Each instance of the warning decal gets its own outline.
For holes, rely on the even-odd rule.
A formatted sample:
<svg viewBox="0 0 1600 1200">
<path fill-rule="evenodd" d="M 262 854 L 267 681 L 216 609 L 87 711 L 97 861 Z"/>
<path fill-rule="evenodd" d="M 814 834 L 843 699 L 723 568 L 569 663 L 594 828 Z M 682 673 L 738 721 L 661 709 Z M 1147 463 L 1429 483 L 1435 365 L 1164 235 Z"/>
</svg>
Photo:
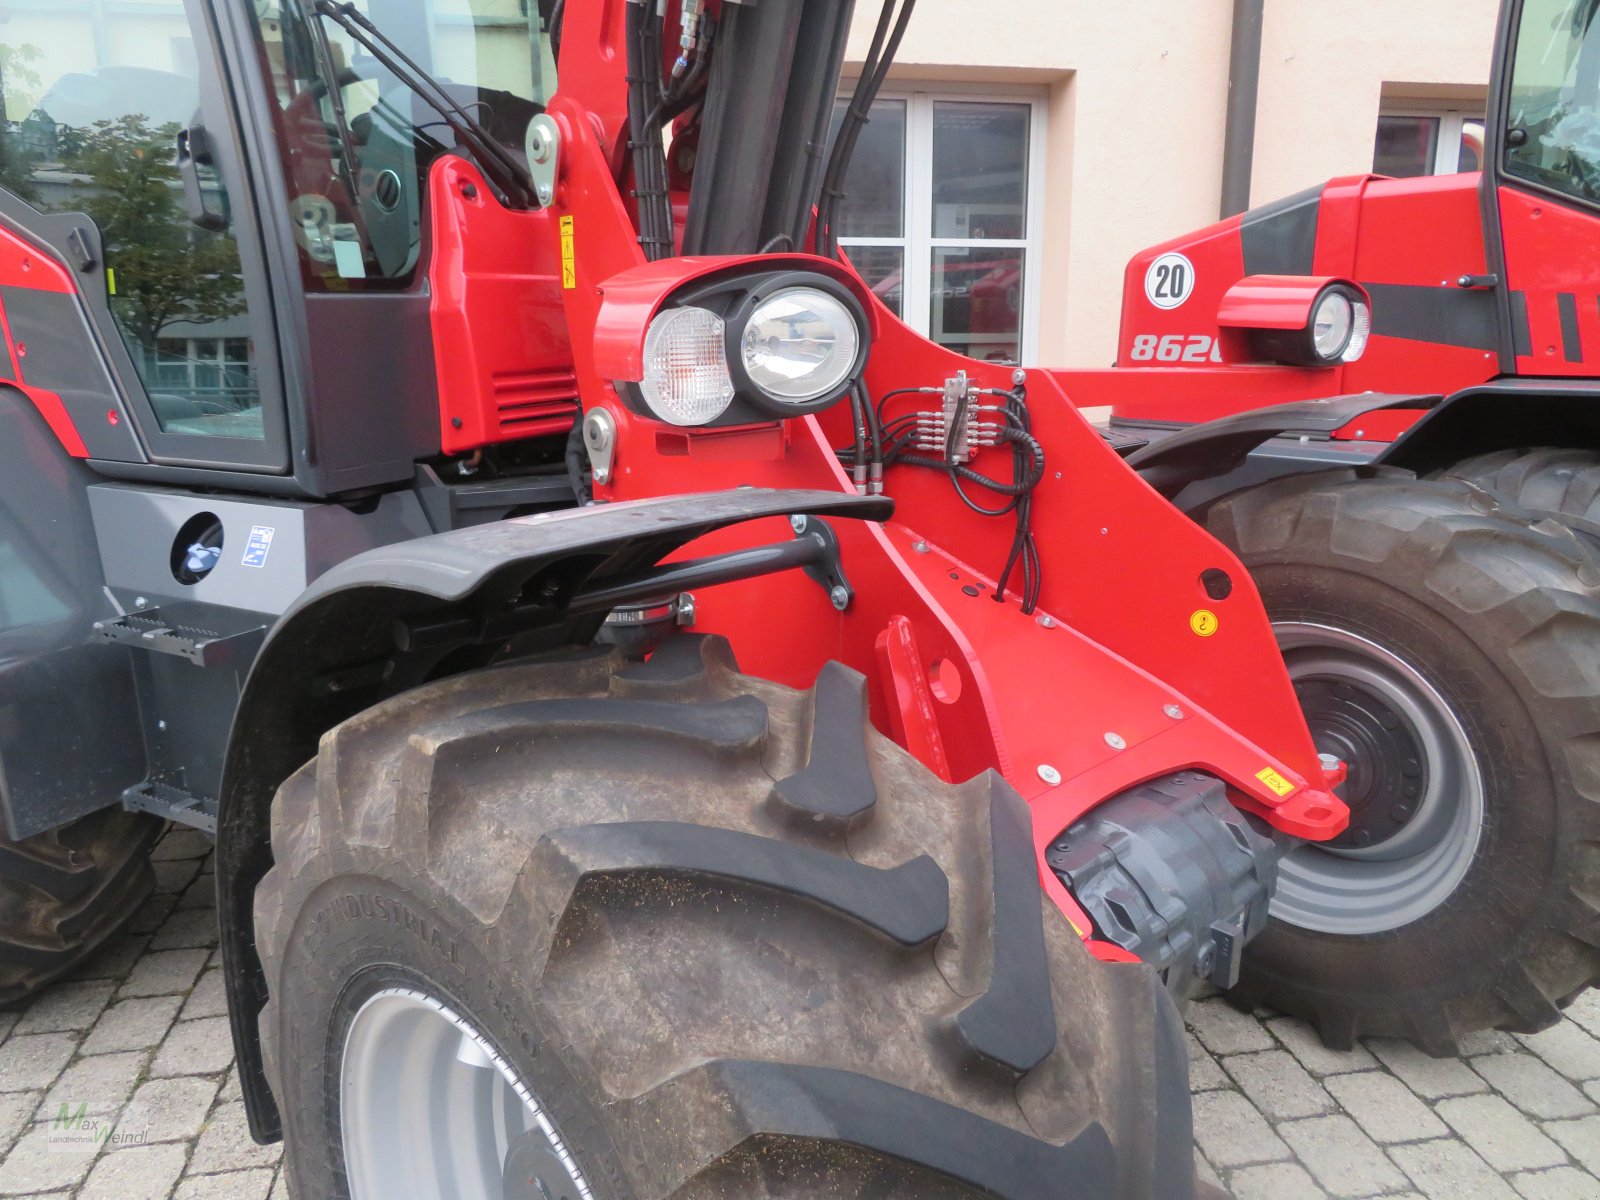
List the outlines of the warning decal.
<svg viewBox="0 0 1600 1200">
<path fill-rule="evenodd" d="M 569 290 L 577 288 L 575 265 L 575 219 L 572 215 L 561 216 L 559 223 L 561 250 L 563 288 Z"/>
<path fill-rule="evenodd" d="M 1219 620 L 1215 613 L 1209 610 L 1202 609 L 1193 613 L 1190 619 L 1190 625 L 1192 632 L 1201 637 L 1211 637 L 1216 633 L 1219 627 Z"/>
<path fill-rule="evenodd" d="M 1270 767 L 1262 769 L 1255 777 L 1281 798 L 1286 797 L 1296 790 L 1296 786 Z"/>
</svg>

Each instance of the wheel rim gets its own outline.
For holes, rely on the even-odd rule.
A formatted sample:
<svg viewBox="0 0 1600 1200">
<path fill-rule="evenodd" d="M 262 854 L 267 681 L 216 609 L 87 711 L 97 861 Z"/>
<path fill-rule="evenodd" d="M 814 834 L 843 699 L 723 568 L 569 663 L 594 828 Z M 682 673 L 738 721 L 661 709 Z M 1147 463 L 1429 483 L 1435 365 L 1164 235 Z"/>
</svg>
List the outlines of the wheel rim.
<svg viewBox="0 0 1600 1200">
<path fill-rule="evenodd" d="M 592 1193 L 545 1109 L 491 1044 L 457 1013 L 431 997 L 412 989 L 392 988 L 373 995 L 356 1011 L 346 1035 L 340 1074 L 342 1140 L 350 1200 L 435 1200 L 442 1196 L 470 1200 L 593 1200 Z"/>
<path fill-rule="evenodd" d="M 1414 666 L 1387 648 L 1351 632 L 1319 624 L 1283 622 L 1273 626 L 1320 753 L 1334 754 L 1351 765 L 1351 778 L 1339 792 L 1352 806 L 1353 830 L 1335 845 L 1302 845 L 1283 859 L 1271 912 L 1277 919 L 1308 930 L 1351 935 L 1382 933 L 1412 923 L 1436 909 L 1456 890 L 1472 864 L 1482 834 L 1485 806 L 1483 780 L 1466 729 L 1444 697 Z"/>
</svg>

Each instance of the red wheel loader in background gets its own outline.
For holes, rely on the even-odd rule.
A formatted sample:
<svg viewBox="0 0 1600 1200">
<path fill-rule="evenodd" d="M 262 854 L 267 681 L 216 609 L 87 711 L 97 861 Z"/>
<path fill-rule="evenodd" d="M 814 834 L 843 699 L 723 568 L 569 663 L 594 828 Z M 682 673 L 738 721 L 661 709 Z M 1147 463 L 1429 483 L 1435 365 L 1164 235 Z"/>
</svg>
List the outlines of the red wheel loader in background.
<svg viewBox="0 0 1600 1200">
<path fill-rule="evenodd" d="M 1362 1033 L 1411 1037 L 1436 1054 L 1452 1053 L 1461 1034 L 1490 1026 L 1535 1031 L 1600 975 L 1600 311 L 1600 27 L 1595 0 L 1510 0 L 1502 12 L 1481 172 L 1423 179 L 1345 178 L 1160 246 L 1134 258 L 1127 273 L 1117 370 L 1057 376 L 1079 406 L 1111 406 L 1112 427 L 1145 477 L 1242 557 L 1260 588 L 1319 749 L 1347 763 L 1351 825 L 1336 838 L 1295 851 L 1281 863 L 1269 930 L 1252 946 L 1236 998 L 1308 1015 L 1338 1047 Z"/>
<path fill-rule="evenodd" d="M 1256 588 L 1238 558 L 1131 471 L 1047 373 L 963 359 L 906 330 L 838 258 L 834 224 L 852 150 L 912 8 L 886 2 L 849 116 L 827 146 L 852 4 L 833 0 L 421 4 L 413 0 L 11 6 L 1 30 L 0 259 L 0 1000 L 25 1001 L 117 929 L 150 886 L 145 854 L 163 821 L 213 832 L 230 1009 L 252 1132 L 285 1140 L 296 1198 L 1086 1197 L 1181 1199 L 1195 1194 L 1184 1048 L 1174 1005 L 1203 980 L 1228 988 L 1265 920 L 1285 851 L 1343 836 L 1342 765 L 1313 744 Z"/>
</svg>

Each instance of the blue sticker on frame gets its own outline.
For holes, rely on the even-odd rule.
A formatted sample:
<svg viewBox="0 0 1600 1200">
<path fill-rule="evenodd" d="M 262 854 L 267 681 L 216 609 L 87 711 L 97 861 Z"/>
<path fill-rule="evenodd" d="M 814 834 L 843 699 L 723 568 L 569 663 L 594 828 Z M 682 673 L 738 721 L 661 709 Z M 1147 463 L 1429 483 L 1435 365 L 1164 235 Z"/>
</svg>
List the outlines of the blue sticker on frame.
<svg viewBox="0 0 1600 1200">
<path fill-rule="evenodd" d="M 246 567 L 264 568 L 269 554 L 275 531 L 273 527 L 256 525 L 252 527 L 242 560 L 242 565 Z"/>
</svg>

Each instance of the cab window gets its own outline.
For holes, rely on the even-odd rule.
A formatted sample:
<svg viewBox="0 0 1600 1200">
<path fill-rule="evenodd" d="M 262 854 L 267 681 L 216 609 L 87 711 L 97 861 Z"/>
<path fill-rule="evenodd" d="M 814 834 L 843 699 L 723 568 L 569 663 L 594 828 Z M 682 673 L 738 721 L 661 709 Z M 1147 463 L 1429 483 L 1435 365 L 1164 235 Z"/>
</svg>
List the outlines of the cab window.
<svg viewBox="0 0 1600 1200">
<path fill-rule="evenodd" d="M 194 222 L 186 204 L 177 146 L 182 132 L 199 123 L 200 90 L 195 28 L 182 0 L 56 0 L 48 5 L 13 6 L 0 27 L 0 76 L 5 121 L 0 122 L 0 186 L 36 210 L 85 213 L 95 222 L 103 242 L 109 308 L 120 336 L 147 392 L 162 433 L 262 440 L 264 436 L 260 390 L 255 369 L 240 258 L 226 189 L 214 167 L 196 162 L 193 176 L 210 215 L 204 228 Z"/>
<path fill-rule="evenodd" d="M 289 215 L 306 286 L 315 291 L 348 292 L 402 288 L 411 282 L 420 253 L 422 200 L 431 163 L 456 147 L 450 127 L 378 60 L 329 19 L 315 15 L 313 0 L 256 0 L 258 45 L 276 102 L 279 141 L 289 190 Z M 528 0 L 361 0 L 356 7 L 500 142 L 521 156 L 528 127 L 555 89 L 555 70 L 547 27 L 547 6 Z"/>
<path fill-rule="evenodd" d="M 1504 167 L 1506 173 L 1590 202 L 1600 201 L 1600 20 L 1600 0 L 1527 0 L 1520 17 L 1513 68 Z"/>
</svg>

